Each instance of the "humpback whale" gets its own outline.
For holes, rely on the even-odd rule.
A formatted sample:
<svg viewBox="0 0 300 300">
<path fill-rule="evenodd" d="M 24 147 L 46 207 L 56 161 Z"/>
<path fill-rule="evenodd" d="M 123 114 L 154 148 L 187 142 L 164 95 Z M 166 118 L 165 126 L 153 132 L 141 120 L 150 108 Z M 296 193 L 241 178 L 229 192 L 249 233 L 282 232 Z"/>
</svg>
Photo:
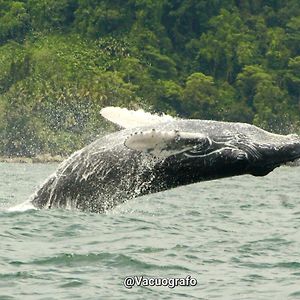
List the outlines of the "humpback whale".
<svg viewBox="0 0 300 300">
<path fill-rule="evenodd" d="M 264 176 L 281 165 L 300 158 L 300 137 L 296 135 L 281 135 L 268 132 L 255 126 L 244 123 L 221 122 L 206 120 L 180 119 L 165 115 L 158 115 L 115 107 L 107 107 L 101 110 L 101 115 L 119 126 L 122 130 L 103 136 L 72 155 L 61 164 L 53 175 L 48 178 L 32 197 L 30 201 L 37 208 L 70 208 L 93 212 L 103 212 L 131 198 L 198 182 L 215 179 L 246 174 L 251 174 L 255 176 Z"/>
</svg>

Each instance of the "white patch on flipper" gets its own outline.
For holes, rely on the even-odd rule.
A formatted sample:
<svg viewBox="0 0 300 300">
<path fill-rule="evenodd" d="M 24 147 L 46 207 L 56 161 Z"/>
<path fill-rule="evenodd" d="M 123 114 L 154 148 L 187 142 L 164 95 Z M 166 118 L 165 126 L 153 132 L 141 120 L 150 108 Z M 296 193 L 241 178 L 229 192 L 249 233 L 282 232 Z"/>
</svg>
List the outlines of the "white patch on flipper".
<svg viewBox="0 0 300 300">
<path fill-rule="evenodd" d="M 149 153 L 157 157 L 163 158 L 180 153 L 184 152 L 195 147 L 200 144 L 206 138 L 204 135 L 196 133 L 181 132 L 175 131 L 158 131 L 154 130 L 143 132 L 137 132 L 133 134 L 127 138 L 124 144 L 129 149 L 142 152 Z"/>
<path fill-rule="evenodd" d="M 133 128 L 146 126 L 158 124 L 164 122 L 170 122 L 176 119 L 168 115 L 160 115 L 148 113 L 140 109 L 136 111 L 118 107 L 104 107 L 100 112 L 101 115 L 108 120 L 116 124 L 121 127 L 126 128 Z"/>
</svg>

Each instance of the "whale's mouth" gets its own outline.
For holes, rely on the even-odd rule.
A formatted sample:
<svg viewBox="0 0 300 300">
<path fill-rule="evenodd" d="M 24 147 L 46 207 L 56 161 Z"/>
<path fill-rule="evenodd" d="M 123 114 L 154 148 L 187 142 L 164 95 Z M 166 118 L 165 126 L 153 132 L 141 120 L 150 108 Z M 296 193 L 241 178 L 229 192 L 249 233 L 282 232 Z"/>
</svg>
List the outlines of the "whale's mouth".
<svg viewBox="0 0 300 300">
<path fill-rule="evenodd" d="M 296 142 L 298 143 L 295 143 L 286 147 L 283 146 L 282 152 L 283 160 L 284 160 L 283 163 L 293 162 L 294 161 L 300 159 L 300 142 Z"/>
<path fill-rule="evenodd" d="M 249 168 L 251 174 L 255 176 L 265 176 L 276 168 L 284 165 L 288 165 L 300 159 L 300 143 L 294 143 L 290 144 L 282 145 L 277 149 L 275 150 L 271 147 L 262 151 L 261 159 L 256 160 Z"/>
<path fill-rule="evenodd" d="M 285 162 L 287 163 L 290 162 L 292 162 L 296 161 L 300 159 L 300 154 L 299 154 L 297 155 L 296 155 L 289 160 Z"/>
</svg>

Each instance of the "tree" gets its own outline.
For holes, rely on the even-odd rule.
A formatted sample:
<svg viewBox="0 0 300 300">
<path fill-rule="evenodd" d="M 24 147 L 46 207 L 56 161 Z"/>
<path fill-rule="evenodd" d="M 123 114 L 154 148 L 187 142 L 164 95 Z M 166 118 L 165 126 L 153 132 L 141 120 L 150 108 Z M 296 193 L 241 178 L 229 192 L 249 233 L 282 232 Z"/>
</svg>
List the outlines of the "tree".
<svg viewBox="0 0 300 300">
<path fill-rule="evenodd" d="M 276 28 L 272 28 L 268 29 L 267 36 L 267 43 L 268 47 L 266 52 L 266 56 L 269 68 L 277 69 L 281 69 L 287 66 L 288 58 L 289 58 L 291 54 L 289 49 L 287 48 L 285 44 L 286 38 L 285 32 L 282 28 L 274 27 Z"/>
<path fill-rule="evenodd" d="M 21 2 L 0 0 L 0 44 L 10 39 L 19 39 L 23 38 L 25 33 L 29 30 L 29 15 L 26 9 L 25 3 Z"/>
<path fill-rule="evenodd" d="M 258 84 L 261 82 L 267 82 L 272 83 L 273 80 L 271 75 L 266 71 L 264 70 L 262 66 L 256 65 L 252 65 L 250 66 L 245 66 L 242 71 L 239 75 L 238 75 L 236 84 L 240 96 L 245 102 L 249 106 L 253 109 L 253 100 L 256 93 L 256 89 Z"/>
<path fill-rule="evenodd" d="M 44 29 L 49 30 L 56 29 L 54 30 L 59 30 L 67 28 L 74 20 L 74 13 L 78 5 L 76 0 L 62 0 L 58 1 L 54 0 L 28 0 L 28 5 L 27 5 L 31 18 L 33 27 L 38 30 Z"/>
<path fill-rule="evenodd" d="M 261 127 L 275 132 L 284 134 L 288 133 L 290 125 L 294 120 L 293 119 L 294 115 L 288 104 L 289 99 L 288 94 L 277 86 L 269 82 L 260 82 L 256 88 L 256 93 L 253 100 L 254 107 L 256 112 L 254 118 L 253 123 Z"/>
<path fill-rule="evenodd" d="M 159 88 L 158 96 L 156 101 L 154 105 L 155 109 L 159 112 L 162 111 L 166 113 L 171 115 L 175 115 L 184 113 L 184 111 L 182 107 L 183 103 L 183 88 L 175 82 L 170 80 L 159 80 L 157 84 Z"/>
<path fill-rule="evenodd" d="M 294 55 L 300 55 L 300 17 L 298 16 L 296 17 L 292 17 L 287 24 L 287 44 L 288 44 L 290 49 L 292 50 Z"/>
<path fill-rule="evenodd" d="M 260 66 L 248 66 L 243 69 L 243 72 L 239 74 L 237 84 L 241 97 L 246 101 L 253 111 L 253 122 L 258 125 L 270 130 L 278 131 L 279 129 L 284 130 L 283 125 L 285 121 L 290 122 L 294 117 L 291 100 L 286 92 L 279 87 L 271 74 L 270 74 Z"/>
<path fill-rule="evenodd" d="M 117 30 L 122 30 L 129 27 L 132 22 L 132 15 L 130 11 L 126 5 L 120 1 L 114 1 L 114 3 L 107 1 L 101 1 L 101 2 L 89 0 L 89 1 L 82 0 L 78 0 L 78 7 L 75 13 L 75 26 L 78 31 L 90 37 L 94 38 L 98 38 L 104 34 L 111 33 Z"/>
<path fill-rule="evenodd" d="M 207 76 L 202 73 L 197 72 L 191 75 L 187 78 L 186 85 L 183 94 L 183 109 L 186 114 L 191 114 L 192 118 L 208 119 L 213 118 L 215 114 L 216 102 L 218 92 L 213 79 L 211 76 Z"/>
<path fill-rule="evenodd" d="M 229 11 L 222 9 L 219 15 L 212 18 L 209 22 L 211 29 L 200 36 L 200 46 L 198 58 L 200 68 L 217 78 L 225 78 L 230 82 L 232 82 L 240 68 L 245 64 L 249 64 L 254 62 L 257 56 L 257 46 L 254 41 L 255 37 L 249 34 L 245 25 L 237 12 L 230 13 Z"/>
<path fill-rule="evenodd" d="M 296 103 L 300 105 L 300 56 L 298 56 L 294 58 L 290 58 L 287 71 L 285 75 L 285 78 L 286 84 L 291 95 L 295 97 L 296 99 Z"/>
<path fill-rule="evenodd" d="M 177 74 L 176 66 L 175 62 L 171 58 L 166 55 L 162 54 L 153 47 L 149 46 L 145 49 L 144 54 L 150 65 L 150 71 L 153 77 L 161 79 L 170 79 L 174 78 Z"/>
<path fill-rule="evenodd" d="M 181 1 L 167 0 L 165 6 L 163 19 L 163 23 L 167 30 L 175 48 L 183 50 L 186 43 L 188 43 L 190 39 L 197 38 L 209 28 L 209 22 L 210 18 L 218 14 L 221 8 L 228 9 L 233 8 L 233 1 L 229 0 L 213 0 L 209 1 L 203 0 L 193 0 Z"/>
</svg>

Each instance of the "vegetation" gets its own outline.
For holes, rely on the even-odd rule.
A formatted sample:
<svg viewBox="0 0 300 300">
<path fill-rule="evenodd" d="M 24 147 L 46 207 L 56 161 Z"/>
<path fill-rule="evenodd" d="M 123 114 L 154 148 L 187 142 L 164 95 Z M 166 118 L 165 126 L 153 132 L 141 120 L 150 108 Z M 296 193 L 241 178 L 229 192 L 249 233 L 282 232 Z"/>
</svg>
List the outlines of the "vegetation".
<svg viewBox="0 0 300 300">
<path fill-rule="evenodd" d="M 138 108 L 195 118 L 250 122 L 277 132 L 296 130 L 300 124 L 300 2 L 296 0 L 181 0 L 59 0 L 0 0 L 0 155 L 33 156 L 44 153 L 65 155 L 81 147 L 108 129 L 98 113 L 103 106 L 111 105 Z"/>
</svg>

